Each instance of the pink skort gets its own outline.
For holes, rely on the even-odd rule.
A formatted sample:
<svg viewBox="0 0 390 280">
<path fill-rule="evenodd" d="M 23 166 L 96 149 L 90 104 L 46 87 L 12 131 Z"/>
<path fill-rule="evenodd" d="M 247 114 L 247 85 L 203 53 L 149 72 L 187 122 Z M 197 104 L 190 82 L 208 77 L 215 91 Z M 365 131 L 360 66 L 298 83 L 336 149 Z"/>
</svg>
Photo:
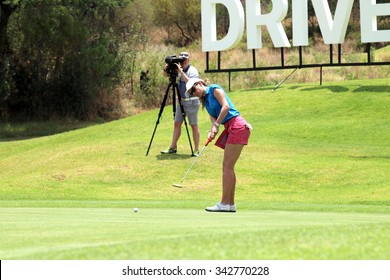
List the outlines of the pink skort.
<svg viewBox="0 0 390 280">
<path fill-rule="evenodd" d="M 223 149 L 225 148 L 226 144 L 236 144 L 247 145 L 251 131 L 251 126 L 247 123 L 243 117 L 237 116 L 225 122 L 224 126 L 224 130 L 217 140 L 215 145 Z"/>
</svg>

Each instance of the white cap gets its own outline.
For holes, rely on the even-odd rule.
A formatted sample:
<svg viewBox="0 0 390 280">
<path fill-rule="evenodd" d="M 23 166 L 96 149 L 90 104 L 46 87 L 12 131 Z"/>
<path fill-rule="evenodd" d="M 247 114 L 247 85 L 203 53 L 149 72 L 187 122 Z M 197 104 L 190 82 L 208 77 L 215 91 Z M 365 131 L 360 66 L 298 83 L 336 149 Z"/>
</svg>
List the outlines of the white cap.
<svg viewBox="0 0 390 280">
<path fill-rule="evenodd" d="M 192 88 L 194 84 L 198 82 L 202 82 L 202 79 L 196 78 L 190 78 L 186 84 L 186 90 L 188 91 Z"/>
</svg>

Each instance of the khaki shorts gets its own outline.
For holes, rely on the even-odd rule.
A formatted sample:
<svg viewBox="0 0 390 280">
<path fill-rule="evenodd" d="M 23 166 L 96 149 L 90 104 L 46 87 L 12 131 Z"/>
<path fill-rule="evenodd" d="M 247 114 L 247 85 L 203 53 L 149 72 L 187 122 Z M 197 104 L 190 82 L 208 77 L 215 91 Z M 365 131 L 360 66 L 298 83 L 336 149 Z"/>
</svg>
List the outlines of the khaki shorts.
<svg viewBox="0 0 390 280">
<path fill-rule="evenodd" d="M 183 107 L 190 125 L 197 125 L 198 123 L 198 113 L 200 106 L 200 102 L 198 98 L 197 100 L 183 101 Z M 183 118 L 180 105 L 179 106 L 179 102 L 177 102 L 176 105 L 175 122 L 184 122 Z"/>
</svg>

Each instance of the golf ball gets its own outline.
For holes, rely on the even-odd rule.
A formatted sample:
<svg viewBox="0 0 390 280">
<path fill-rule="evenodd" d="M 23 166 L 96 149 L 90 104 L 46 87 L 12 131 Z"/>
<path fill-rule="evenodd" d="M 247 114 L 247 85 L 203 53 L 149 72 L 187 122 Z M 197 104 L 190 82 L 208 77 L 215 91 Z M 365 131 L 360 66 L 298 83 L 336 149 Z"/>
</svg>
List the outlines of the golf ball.
<svg viewBox="0 0 390 280">
<path fill-rule="evenodd" d="M 133 210 L 135 213 L 138 212 L 138 208 L 134 208 Z"/>
</svg>

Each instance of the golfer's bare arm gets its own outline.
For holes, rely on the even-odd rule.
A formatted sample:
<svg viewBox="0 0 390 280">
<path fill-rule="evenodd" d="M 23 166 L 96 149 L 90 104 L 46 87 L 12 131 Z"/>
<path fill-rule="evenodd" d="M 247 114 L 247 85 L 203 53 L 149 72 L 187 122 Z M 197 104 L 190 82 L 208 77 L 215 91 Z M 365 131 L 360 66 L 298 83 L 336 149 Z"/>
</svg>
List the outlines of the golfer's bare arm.
<svg viewBox="0 0 390 280">
<path fill-rule="evenodd" d="M 221 124 L 227 115 L 230 109 L 230 107 L 226 99 L 224 92 L 220 89 L 216 88 L 215 90 L 214 88 L 214 95 L 220 104 L 222 106 L 221 111 L 218 117 L 215 121 L 220 124 Z"/>
<path fill-rule="evenodd" d="M 215 123 L 221 124 L 223 120 L 227 115 L 230 108 L 230 107 L 226 99 L 225 95 L 223 91 L 219 89 L 214 89 L 214 95 L 222 107 L 219 115 L 217 118 L 210 116 L 210 119 L 212 123 L 210 134 L 211 139 L 214 139 L 217 134 L 218 134 L 219 128 Z"/>
</svg>

